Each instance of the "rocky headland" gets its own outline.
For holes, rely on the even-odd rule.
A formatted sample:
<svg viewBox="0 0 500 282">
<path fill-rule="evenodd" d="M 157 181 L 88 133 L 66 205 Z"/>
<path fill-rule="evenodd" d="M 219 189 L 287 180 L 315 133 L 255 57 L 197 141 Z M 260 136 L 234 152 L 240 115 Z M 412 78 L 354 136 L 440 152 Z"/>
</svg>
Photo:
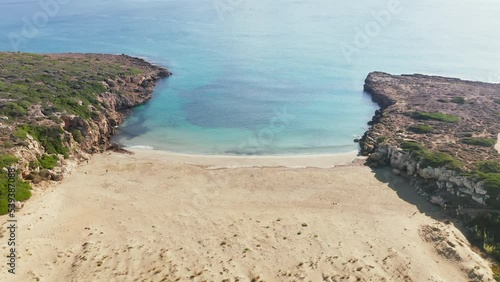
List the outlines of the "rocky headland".
<svg viewBox="0 0 500 282">
<path fill-rule="evenodd" d="M 417 176 L 429 180 L 435 180 L 435 189 L 446 193 L 434 193 L 445 197 L 447 193 L 461 197 L 469 197 L 479 203 L 484 204 L 489 200 L 498 200 L 497 190 L 489 193 L 477 175 L 469 175 L 465 172 L 477 169 L 478 165 L 491 164 L 495 170 L 494 164 L 500 162 L 500 154 L 495 148 L 500 130 L 500 84 L 465 81 L 459 79 L 420 75 L 405 75 L 397 76 L 379 72 L 373 72 L 368 75 L 364 88 L 381 108 L 375 112 L 373 119 L 369 123 L 371 127 L 360 140 L 362 154 L 369 155 L 369 162 L 372 166 L 390 164 L 396 173 L 408 176 Z"/>
<path fill-rule="evenodd" d="M 38 184 L 46 180 L 59 181 L 80 162 L 89 158 L 91 154 L 109 149 L 111 137 L 125 118 L 131 108 L 144 103 L 150 99 L 157 81 L 172 74 L 166 69 L 149 63 L 142 59 L 123 55 L 87 54 L 33 54 L 0 52 L 0 166 L 15 165 L 19 172 L 18 194 L 16 198 L 20 201 L 28 198 L 30 194 L 27 183 Z M 6 213 L 5 193 L 0 193 L 1 213 Z"/>
<path fill-rule="evenodd" d="M 496 84 L 459 80 L 461 79 L 421 75 L 392 75 L 380 72 L 373 72 L 366 77 L 364 89 L 380 107 L 369 124 L 370 128 L 359 141 L 362 154 L 368 156 L 367 164 L 373 167 L 389 165 L 395 174 L 409 178 L 417 192 L 433 203 L 457 214 L 466 220 L 482 242 L 489 241 L 493 253 L 500 257 L 500 226 L 498 222 L 500 211 L 500 154 L 497 150 L 500 130 L 500 84 Z"/>
</svg>

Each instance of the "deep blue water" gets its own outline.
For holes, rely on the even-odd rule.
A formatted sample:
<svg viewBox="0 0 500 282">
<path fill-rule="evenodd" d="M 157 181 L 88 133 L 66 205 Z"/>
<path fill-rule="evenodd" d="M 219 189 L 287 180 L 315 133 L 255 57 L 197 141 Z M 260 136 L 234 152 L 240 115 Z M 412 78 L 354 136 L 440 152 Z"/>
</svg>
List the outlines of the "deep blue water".
<svg viewBox="0 0 500 282">
<path fill-rule="evenodd" d="M 318 0 L 314 1 L 212 0 L 121 0 L 97 1 L 57 0 L 26 1 L 0 0 L 0 50 L 44 53 L 59 52 L 123 53 L 144 57 L 153 62 L 167 67 L 175 74 L 159 84 L 151 102 L 137 109 L 123 126 L 117 140 L 127 145 L 142 145 L 176 152 L 214 154 L 316 154 L 345 152 L 358 149 L 352 139 L 364 133 L 376 107 L 362 91 L 363 81 L 369 71 L 378 70 L 394 73 L 427 73 L 487 81 L 500 81 L 500 37 L 497 32 L 500 25 L 500 4 L 497 0 L 417 1 L 364 0 L 357 1 Z M 45 10 L 40 3 L 53 3 Z"/>
</svg>

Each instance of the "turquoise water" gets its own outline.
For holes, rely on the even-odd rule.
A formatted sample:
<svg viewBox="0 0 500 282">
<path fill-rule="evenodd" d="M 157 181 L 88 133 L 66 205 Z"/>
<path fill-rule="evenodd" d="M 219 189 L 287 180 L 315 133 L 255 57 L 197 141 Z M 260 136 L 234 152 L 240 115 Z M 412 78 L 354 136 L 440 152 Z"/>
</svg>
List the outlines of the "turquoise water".
<svg viewBox="0 0 500 282">
<path fill-rule="evenodd" d="M 220 154 L 317 154 L 347 152 L 358 149 L 352 139 L 363 134 L 376 107 L 362 91 L 363 81 L 369 71 L 378 70 L 394 73 L 427 73 L 487 81 L 500 81 L 500 38 L 497 31 L 500 24 L 500 2 L 491 0 L 443 1 L 426 0 L 416 1 L 336 1 L 318 0 L 314 1 L 212 0 L 157 1 L 147 0 L 71 1 L 41 0 L 42 3 L 57 3 L 44 10 L 39 1 L 0 1 L 0 29 L 5 36 L 0 36 L 0 49 L 12 51 L 122 53 L 144 57 L 153 62 L 169 68 L 175 74 L 159 84 L 151 102 L 137 109 L 123 126 L 116 140 L 130 146 L 149 146 L 153 148 L 185 153 Z"/>
</svg>

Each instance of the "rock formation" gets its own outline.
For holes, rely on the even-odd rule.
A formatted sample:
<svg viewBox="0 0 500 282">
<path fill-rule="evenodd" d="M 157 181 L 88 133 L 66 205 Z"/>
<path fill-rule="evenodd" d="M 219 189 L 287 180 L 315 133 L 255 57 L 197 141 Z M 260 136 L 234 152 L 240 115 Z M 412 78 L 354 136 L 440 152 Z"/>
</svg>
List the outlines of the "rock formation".
<svg viewBox="0 0 500 282">
<path fill-rule="evenodd" d="M 493 148 L 500 130 L 500 84 L 465 81 L 459 79 L 420 75 L 405 75 L 397 76 L 379 72 L 372 72 L 366 78 L 364 89 L 380 107 L 370 122 L 371 127 L 360 140 L 361 154 L 369 156 L 368 163 L 373 166 L 382 165 L 391 165 L 394 173 L 411 178 L 420 193 L 435 203 L 443 206 L 450 205 L 454 206 L 465 203 L 474 207 L 474 203 L 486 204 L 492 197 L 485 188 L 483 180 L 467 174 L 478 162 L 487 160 L 500 161 L 500 154 Z"/>
</svg>

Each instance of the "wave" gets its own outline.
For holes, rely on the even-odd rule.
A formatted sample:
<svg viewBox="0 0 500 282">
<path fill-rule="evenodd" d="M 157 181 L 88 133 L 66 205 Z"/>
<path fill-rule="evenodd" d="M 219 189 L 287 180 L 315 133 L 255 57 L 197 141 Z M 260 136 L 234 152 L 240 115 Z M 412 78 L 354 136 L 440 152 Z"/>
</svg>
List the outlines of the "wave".
<svg viewBox="0 0 500 282">
<path fill-rule="evenodd" d="M 132 149 L 149 150 L 154 150 L 154 147 L 153 146 L 141 145 L 134 145 L 132 146 L 127 146 L 126 148 Z"/>
</svg>

